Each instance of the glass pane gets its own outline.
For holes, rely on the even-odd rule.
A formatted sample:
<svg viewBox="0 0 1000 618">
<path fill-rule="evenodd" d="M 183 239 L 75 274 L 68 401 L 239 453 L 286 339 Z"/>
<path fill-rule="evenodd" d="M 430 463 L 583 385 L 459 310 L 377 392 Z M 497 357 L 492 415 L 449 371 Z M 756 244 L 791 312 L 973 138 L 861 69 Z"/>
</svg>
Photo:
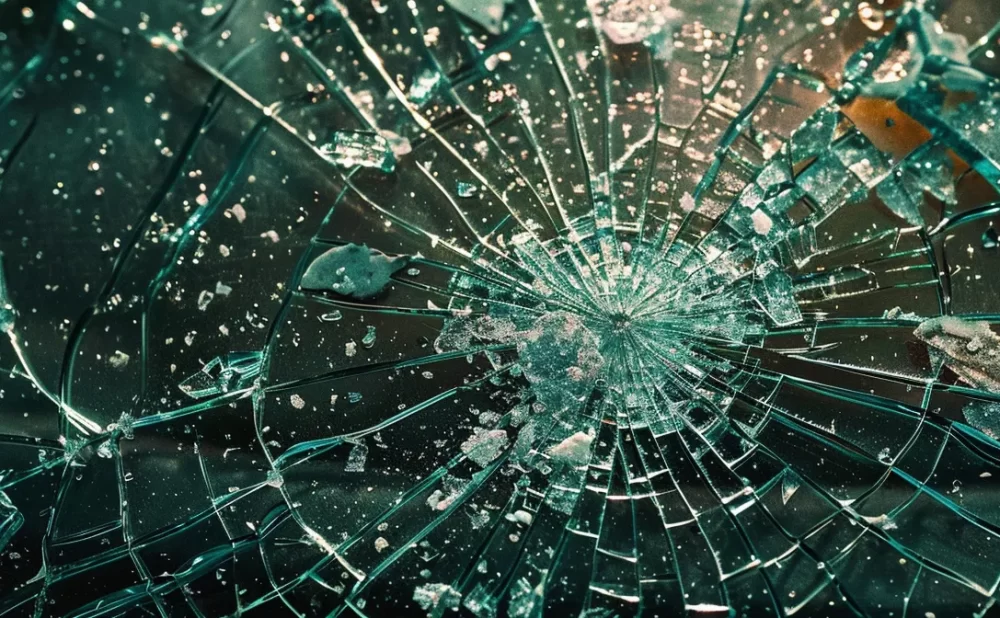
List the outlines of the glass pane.
<svg viewBox="0 0 1000 618">
<path fill-rule="evenodd" d="M 1000 574 L 1000 41 L 1000 3 L 977 0 L 408 0 L 0 0 L 0 550 L 0 616 L 389 617 L 984 616 L 994 615 Z"/>
</svg>

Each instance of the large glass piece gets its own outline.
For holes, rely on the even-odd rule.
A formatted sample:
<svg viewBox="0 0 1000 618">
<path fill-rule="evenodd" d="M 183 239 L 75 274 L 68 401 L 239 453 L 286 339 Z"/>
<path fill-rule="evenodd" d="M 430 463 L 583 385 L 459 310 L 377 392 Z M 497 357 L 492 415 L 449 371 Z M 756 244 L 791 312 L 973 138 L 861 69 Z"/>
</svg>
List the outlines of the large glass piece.
<svg viewBox="0 0 1000 618">
<path fill-rule="evenodd" d="M 921 618 L 1000 617 L 1000 1 L 975 0 L 0 0 L 0 618 L 160 616 L 521 618 L 820 617 Z"/>
</svg>

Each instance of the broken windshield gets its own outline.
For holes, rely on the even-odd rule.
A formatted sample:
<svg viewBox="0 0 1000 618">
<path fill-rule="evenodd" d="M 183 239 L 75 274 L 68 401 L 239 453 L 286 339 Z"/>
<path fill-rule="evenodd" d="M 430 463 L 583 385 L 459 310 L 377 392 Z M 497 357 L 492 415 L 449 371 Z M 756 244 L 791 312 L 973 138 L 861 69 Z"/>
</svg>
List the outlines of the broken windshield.
<svg viewBox="0 0 1000 618">
<path fill-rule="evenodd" d="M 409 0 L 86 0 L 79 2 L 0 1 L 0 571 L 0 616 L 269 616 L 469 617 L 788 616 L 940 617 L 994 615 L 1000 578 L 1000 385 L 1000 4 L 978 0 Z"/>
</svg>

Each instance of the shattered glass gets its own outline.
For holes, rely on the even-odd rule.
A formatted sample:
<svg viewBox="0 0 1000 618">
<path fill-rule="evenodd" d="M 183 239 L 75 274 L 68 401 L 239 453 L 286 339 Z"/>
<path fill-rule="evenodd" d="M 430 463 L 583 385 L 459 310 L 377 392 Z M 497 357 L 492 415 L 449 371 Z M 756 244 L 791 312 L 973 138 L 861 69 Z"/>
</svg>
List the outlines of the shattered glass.
<svg viewBox="0 0 1000 618">
<path fill-rule="evenodd" d="M 0 0 L 0 510 L 0 616 L 624 618 L 690 616 L 1000 617 L 1000 51 L 1000 2 L 979 0 Z"/>
</svg>

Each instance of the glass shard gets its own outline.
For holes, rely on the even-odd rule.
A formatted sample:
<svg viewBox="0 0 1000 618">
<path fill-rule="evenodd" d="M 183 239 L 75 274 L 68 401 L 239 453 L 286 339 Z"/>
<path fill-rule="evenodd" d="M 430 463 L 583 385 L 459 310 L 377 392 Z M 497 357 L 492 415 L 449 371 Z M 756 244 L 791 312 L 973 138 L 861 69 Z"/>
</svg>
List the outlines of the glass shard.
<svg viewBox="0 0 1000 618">
<path fill-rule="evenodd" d="M 389 284 L 391 275 L 405 267 L 409 261 L 406 257 L 390 258 L 363 245 L 347 244 L 327 251 L 312 261 L 299 283 L 306 290 L 329 290 L 339 295 L 363 299 L 377 295 Z"/>
<path fill-rule="evenodd" d="M 183 380 L 179 385 L 180 390 L 192 398 L 197 399 L 242 390 L 251 385 L 261 369 L 262 354 L 257 351 L 247 353 L 233 353 L 218 357 L 210 361 L 198 372 Z"/>
</svg>

